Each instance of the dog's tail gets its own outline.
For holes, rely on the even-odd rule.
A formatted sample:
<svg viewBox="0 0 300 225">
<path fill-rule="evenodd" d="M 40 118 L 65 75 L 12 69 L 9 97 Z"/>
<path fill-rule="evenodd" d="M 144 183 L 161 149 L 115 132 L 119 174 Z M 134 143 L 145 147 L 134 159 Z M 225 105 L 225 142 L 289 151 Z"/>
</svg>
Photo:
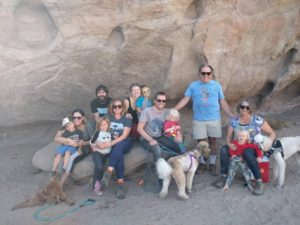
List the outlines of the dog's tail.
<svg viewBox="0 0 300 225">
<path fill-rule="evenodd" d="M 164 160 L 166 159 L 160 158 L 156 163 L 157 172 L 160 179 L 164 179 L 170 176 L 173 170 L 171 166 Z"/>
</svg>

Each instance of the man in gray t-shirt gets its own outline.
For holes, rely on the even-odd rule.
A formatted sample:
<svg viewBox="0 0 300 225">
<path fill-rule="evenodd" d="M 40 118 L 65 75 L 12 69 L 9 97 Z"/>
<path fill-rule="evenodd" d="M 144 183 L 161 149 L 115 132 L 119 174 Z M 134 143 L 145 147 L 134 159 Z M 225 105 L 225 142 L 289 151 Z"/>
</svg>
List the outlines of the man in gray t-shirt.
<svg viewBox="0 0 300 225">
<path fill-rule="evenodd" d="M 153 153 L 155 163 L 161 156 L 161 145 L 167 148 L 175 153 L 180 153 L 180 150 L 177 144 L 171 141 L 163 135 L 163 125 L 167 114 L 169 110 L 165 108 L 166 102 L 166 93 L 162 92 L 155 93 L 154 106 L 145 108 L 142 112 L 140 118 L 139 117 L 138 129 L 137 129 L 141 136 L 140 142 L 143 147 Z"/>
</svg>

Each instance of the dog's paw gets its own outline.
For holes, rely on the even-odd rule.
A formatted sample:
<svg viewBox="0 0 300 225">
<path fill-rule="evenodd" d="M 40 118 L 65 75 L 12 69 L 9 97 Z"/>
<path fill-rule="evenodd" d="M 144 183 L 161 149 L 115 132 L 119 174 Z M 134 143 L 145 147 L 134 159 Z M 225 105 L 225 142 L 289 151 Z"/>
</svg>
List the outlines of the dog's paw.
<svg viewBox="0 0 300 225">
<path fill-rule="evenodd" d="M 184 193 L 180 193 L 178 194 L 179 198 L 180 198 L 184 200 L 189 200 L 190 199 L 189 196 L 188 196 Z"/>
<path fill-rule="evenodd" d="M 167 195 L 167 193 L 163 192 L 162 191 L 159 195 L 160 200 L 161 199 L 164 199 Z"/>
</svg>

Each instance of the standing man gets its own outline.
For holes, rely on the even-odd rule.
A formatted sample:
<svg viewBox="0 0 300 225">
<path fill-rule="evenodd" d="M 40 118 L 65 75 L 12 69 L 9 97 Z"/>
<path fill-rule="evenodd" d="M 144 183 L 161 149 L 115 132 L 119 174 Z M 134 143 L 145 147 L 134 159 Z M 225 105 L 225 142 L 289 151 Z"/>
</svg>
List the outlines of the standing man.
<svg viewBox="0 0 300 225">
<path fill-rule="evenodd" d="M 95 93 L 97 97 L 93 100 L 92 100 L 90 104 L 93 115 L 96 122 L 100 119 L 99 118 L 107 114 L 108 110 L 108 107 L 111 101 L 111 99 L 112 98 L 108 97 L 108 92 L 109 92 L 107 87 L 103 85 L 100 85 L 96 88 Z"/>
<path fill-rule="evenodd" d="M 206 64 L 199 67 L 199 80 L 192 82 L 188 87 L 183 98 L 174 108 L 178 110 L 182 108 L 192 99 L 193 105 L 193 111 L 194 115 L 193 122 L 193 136 L 198 142 L 204 140 L 208 139 L 210 150 L 211 148 L 211 154 L 209 160 L 209 169 L 211 174 L 215 176 L 217 175 L 216 168 L 217 142 L 216 144 L 217 138 L 223 137 L 222 136 L 221 115 L 220 110 L 220 105 L 222 108 L 229 117 L 233 117 L 234 116 L 231 111 L 229 106 L 225 99 L 220 83 L 216 81 L 211 79 L 214 71 L 213 67 Z M 202 156 L 200 163 L 200 169 L 205 169 L 206 167 L 204 160 Z"/>
<path fill-rule="evenodd" d="M 154 99 L 154 106 L 148 107 L 142 111 L 140 116 L 137 130 L 141 136 L 140 141 L 141 145 L 146 149 L 153 153 L 154 161 L 155 162 L 162 157 L 162 151 L 160 146 L 163 146 L 176 153 L 180 153 L 180 150 L 177 144 L 170 141 L 167 137 L 163 136 L 163 126 L 165 118 L 168 113 L 169 109 L 165 109 L 167 98 L 165 92 L 156 92 Z M 176 141 L 180 142 L 182 141 L 182 137 L 178 137 Z"/>
</svg>

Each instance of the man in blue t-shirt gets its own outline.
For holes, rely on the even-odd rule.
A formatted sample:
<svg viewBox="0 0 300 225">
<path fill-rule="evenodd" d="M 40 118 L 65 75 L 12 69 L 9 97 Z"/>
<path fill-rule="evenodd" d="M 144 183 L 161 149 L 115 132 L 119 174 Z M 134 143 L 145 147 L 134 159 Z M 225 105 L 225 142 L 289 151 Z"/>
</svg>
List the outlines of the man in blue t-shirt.
<svg viewBox="0 0 300 225">
<path fill-rule="evenodd" d="M 199 68 L 199 80 L 192 82 L 188 87 L 183 98 L 174 108 L 178 110 L 182 108 L 192 99 L 194 116 L 193 121 L 193 131 L 194 139 L 200 141 L 208 139 L 209 145 L 211 150 L 211 154 L 209 160 L 210 168 L 209 168 L 212 175 L 217 175 L 215 166 L 217 150 L 217 138 L 222 137 L 221 120 L 220 105 L 229 117 L 233 117 L 233 115 L 228 104 L 225 99 L 220 83 L 216 81 L 211 79 L 213 74 L 214 70 L 211 65 L 201 65 Z M 200 165 L 201 169 L 206 169 L 205 161 L 202 157 Z"/>
</svg>

